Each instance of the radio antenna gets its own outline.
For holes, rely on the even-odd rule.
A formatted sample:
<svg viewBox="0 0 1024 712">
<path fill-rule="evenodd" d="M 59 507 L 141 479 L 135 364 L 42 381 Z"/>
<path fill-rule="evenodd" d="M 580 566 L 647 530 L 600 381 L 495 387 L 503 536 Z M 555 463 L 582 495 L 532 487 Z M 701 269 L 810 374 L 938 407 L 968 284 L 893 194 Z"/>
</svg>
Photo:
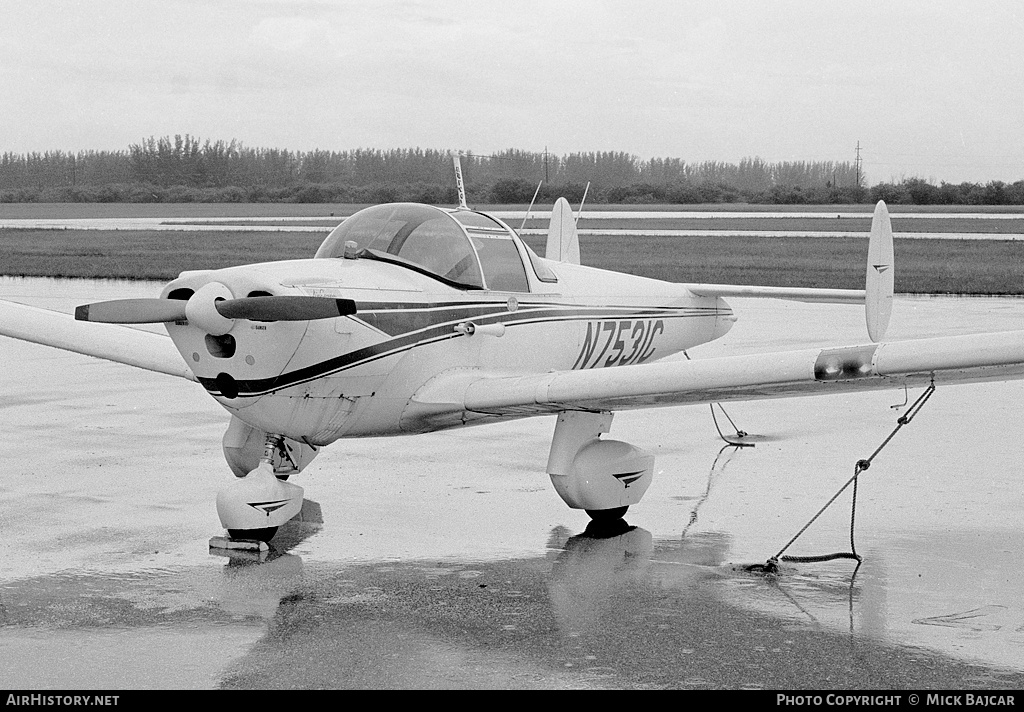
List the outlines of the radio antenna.
<svg viewBox="0 0 1024 712">
<path fill-rule="evenodd" d="M 459 208 L 464 209 L 468 209 L 466 198 L 466 193 L 463 178 L 460 159 L 460 154 L 453 154 L 453 160 L 459 199 Z"/>
<path fill-rule="evenodd" d="M 530 216 L 532 209 L 534 205 L 540 189 L 543 183 L 542 179 L 538 184 L 528 209 L 522 223 L 520 229 L 521 233 L 525 227 L 525 225 Z"/>
<path fill-rule="evenodd" d="M 586 186 L 584 194 L 582 199 L 575 219 L 574 224 L 578 223 L 578 221 L 582 213 L 583 207 L 588 193 L 589 191 L 590 183 L 589 180 Z"/>
</svg>

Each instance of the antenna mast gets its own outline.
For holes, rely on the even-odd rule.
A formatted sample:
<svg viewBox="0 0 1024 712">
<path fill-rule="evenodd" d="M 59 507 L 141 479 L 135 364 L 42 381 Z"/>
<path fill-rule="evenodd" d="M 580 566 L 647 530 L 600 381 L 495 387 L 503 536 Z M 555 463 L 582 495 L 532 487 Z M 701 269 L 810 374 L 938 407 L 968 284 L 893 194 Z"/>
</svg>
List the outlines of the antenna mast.
<svg viewBox="0 0 1024 712">
<path fill-rule="evenodd" d="M 588 180 L 585 190 L 575 219 L 573 224 L 577 224 L 582 212 L 589 189 L 591 183 Z"/>
<path fill-rule="evenodd" d="M 464 209 L 468 209 L 466 198 L 466 194 L 461 167 L 460 156 L 459 154 L 453 154 L 453 160 L 456 178 L 459 201 L 459 208 Z"/>
<path fill-rule="evenodd" d="M 526 223 L 529 218 L 531 213 L 540 189 L 543 184 L 543 180 L 539 182 L 522 223 L 520 229 L 521 233 L 525 227 Z"/>
</svg>

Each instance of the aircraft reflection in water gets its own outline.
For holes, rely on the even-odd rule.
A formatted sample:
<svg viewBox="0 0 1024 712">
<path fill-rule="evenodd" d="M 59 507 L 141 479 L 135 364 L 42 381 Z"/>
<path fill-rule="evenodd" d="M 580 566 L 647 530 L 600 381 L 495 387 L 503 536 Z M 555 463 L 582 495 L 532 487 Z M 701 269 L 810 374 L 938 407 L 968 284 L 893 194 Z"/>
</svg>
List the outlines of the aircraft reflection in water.
<svg viewBox="0 0 1024 712">
<path fill-rule="evenodd" d="M 710 470 L 704 492 L 692 508 L 679 542 L 660 542 L 657 567 L 652 564 L 655 547 L 651 533 L 620 520 L 616 522 L 591 522 L 581 534 L 564 538 L 567 533 L 563 528 L 554 530 L 548 546 L 562 551 L 556 557 L 551 575 L 550 588 L 552 603 L 561 624 L 567 630 L 591 628 L 605 611 L 601 601 L 612 601 L 623 586 L 657 582 L 670 588 L 685 588 L 721 573 L 711 570 L 722 565 L 729 548 L 728 536 L 714 533 L 686 536 L 689 529 L 697 522 L 699 510 L 709 497 L 715 479 L 725 468 L 729 457 L 737 448 L 726 445 L 719 452 Z"/>
<path fill-rule="evenodd" d="M 649 531 L 623 523 L 571 535 L 562 527 L 551 530 L 549 557 L 488 561 L 392 561 L 342 566 L 332 573 L 319 566 L 315 576 L 302 572 L 299 558 L 288 553 L 259 565 L 229 567 L 224 573 L 236 601 L 257 592 L 264 604 L 279 601 L 274 610 L 238 607 L 269 619 L 269 631 L 221 678 L 222 687 L 447 688 L 668 688 L 815 687 L 824 679 L 841 680 L 844 689 L 913 686 L 968 686 L 988 671 L 980 667 L 888 643 L 874 625 L 868 635 L 845 626 L 848 604 L 860 608 L 861 584 L 851 590 L 848 576 L 803 584 L 793 576 L 777 582 L 722 563 L 730 544 L 728 535 L 708 531 L 674 541 L 654 541 Z M 1024 675 L 1008 674 L 997 681 L 1010 686 L 1024 684 Z"/>
<path fill-rule="evenodd" d="M 723 575 L 715 569 L 722 565 L 729 548 L 728 537 L 722 534 L 699 535 L 679 542 L 660 542 L 656 555 L 654 541 L 650 532 L 621 521 L 616 524 L 591 523 L 583 533 L 566 538 L 554 562 L 549 581 L 549 591 L 553 610 L 564 634 L 596 633 L 607 628 L 616 616 L 634 607 L 630 602 L 636 589 L 661 588 L 683 591 L 702 582 Z M 562 531 L 555 531 L 550 546 L 557 547 Z"/>
<path fill-rule="evenodd" d="M 880 551 L 855 578 L 852 562 L 837 562 L 777 578 L 750 574 L 730 560 L 731 535 L 701 527 L 700 512 L 731 492 L 727 469 L 731 456 L 754 457 L 756 452 L 723 448 L 705 473 L 706 483 L 691 482 L 686 506 L 677 509 L 678 537 L 654 539 L 650 531 L 624 521 L 593 522 L 576 534 L 562 525 L 549 531 L 546 556 L 499 560 L 396 560 L 349 564 L 318 562 L 312 575 L 298 556 L 280 553 L 284 541 L 295 547 L 317 530 L 316 525 L 284 526 L 259 566 L 252 555 L 226 567 L 224 591 L 235 611 L 257 614 L 269 622 L 268 632 L 222 681 L 226 687 L 276 686 L 379 687 L 812 687 L 828 676 L 850 687 L 896 687 L 920 683 L 967 684 L 978 678 L 980 668 L 914 649 L 894 647 L 887 615 L 885 557 Z M 1024 676 L 1011 676 L 1006 684 L 1024 683 Z"/>
</svg>

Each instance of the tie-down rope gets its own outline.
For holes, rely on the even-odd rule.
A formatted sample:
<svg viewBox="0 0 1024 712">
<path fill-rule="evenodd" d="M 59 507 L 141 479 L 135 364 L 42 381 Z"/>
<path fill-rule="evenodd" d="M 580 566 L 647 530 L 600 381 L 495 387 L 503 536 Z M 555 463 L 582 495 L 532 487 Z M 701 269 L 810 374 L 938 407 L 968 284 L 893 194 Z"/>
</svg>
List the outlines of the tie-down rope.
<svg viewBox="0 0 1024 712">
<path fill-rule="evenodd" d="M 863 560 L 856 552 L 854 537 L 858 478 L 861 473 L 869 468 L 872 461 L 893 438 L 903 426 L 910 423 L 935 391 L 934 377 L 928 387 L 903 416 L 897 420 L 897 426 L 869 457 L 858 461 L 855 466 L 853 475 L 833 496 L 782 548 L 776 555 L 768 559 L 764 565 L 758 564 L 747 566 L 746 570 L 767 573 L 777 573 L 779 560 L 797 563 L 812 563 L 844 558 L 853 559 L 859 563 Z M 852 483 L 853 491 L 851 509 L 850 540 L 851 551 L 815 556 L 782 556 L 785 552 Z"/>
</svg>

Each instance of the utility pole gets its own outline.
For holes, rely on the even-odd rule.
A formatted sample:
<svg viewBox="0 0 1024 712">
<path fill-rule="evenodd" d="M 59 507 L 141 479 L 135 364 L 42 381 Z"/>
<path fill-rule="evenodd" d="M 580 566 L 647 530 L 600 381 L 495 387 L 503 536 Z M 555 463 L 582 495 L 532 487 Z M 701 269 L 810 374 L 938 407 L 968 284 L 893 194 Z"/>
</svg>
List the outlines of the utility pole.
<svg viewBox="0 0 1024 712">
<path fill-rule="evenodd" d="M 550 183 L 549 179 L 548 170 L 548 149 L 545 145 L 544 157 L 545 179 L 545 183 Z"/>
<path fill-rule="evenodd" d="M 861 171 L 861 158 L 860 153 L 861 147 L 858 139 L 856 150 L 856 156 L 855 160 L 856 174 L 856 188 L 859 192 L 861 185 L 860 175 Z"/>
</svg>

